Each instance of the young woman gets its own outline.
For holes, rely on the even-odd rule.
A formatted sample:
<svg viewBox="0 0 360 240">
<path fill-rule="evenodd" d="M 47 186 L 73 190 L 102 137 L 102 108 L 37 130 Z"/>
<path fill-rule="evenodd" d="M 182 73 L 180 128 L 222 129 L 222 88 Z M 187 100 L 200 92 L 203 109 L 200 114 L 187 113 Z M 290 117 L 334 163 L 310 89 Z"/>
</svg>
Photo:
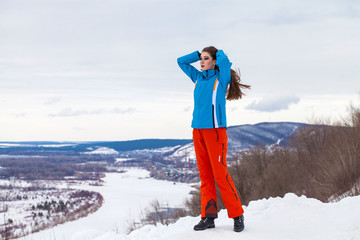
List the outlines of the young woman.
<svg viewBox="0 0 360 240">
<path fill-rule="evenodd" d="M 198 224 L 194 226 L 194 230 L 202 230 L 215 227 L 214 220 L 217 216 L 218 211 L 217 206 L 217 200 L 215 182 L 217 183 L 224 204 L 227 209 L 229 218 L 234 218 L 234 231 L 241 232 L 244 228 L 244 224 L 243 209 L 233 181 L 227 171 L 226 157 L 227 153 L 226 112 L 225 108 L 226 100 L 232 100 L 241 99 L 243 94 L 241 88 L 250 88 L 250 86 L 241 84 L 240 77 L 235 71 L 230 68 L 232 64 L 222 50 L 217 50 L 215 47 L 211 46 L 203 49 L 201 53 L 197 51 L 181 57 L 177 60 L 180 67 L 184 72 L 195 83 L 194 96 L 194 107 L 192 123 L 193 133 L 193 139 L 201 183 L 200 189 L 201 195 L 201 220 Z M 200 61 L 201 71 L 198 70 L 190 64 Z"/>
</svg>

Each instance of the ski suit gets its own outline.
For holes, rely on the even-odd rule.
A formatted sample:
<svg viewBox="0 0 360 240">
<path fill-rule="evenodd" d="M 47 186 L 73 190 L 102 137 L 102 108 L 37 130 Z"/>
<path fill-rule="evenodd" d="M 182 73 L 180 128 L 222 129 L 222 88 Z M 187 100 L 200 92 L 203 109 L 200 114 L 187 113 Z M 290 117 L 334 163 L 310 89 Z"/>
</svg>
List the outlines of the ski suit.
<svg viewBox="0 0 360 240">
<path fill-rule="evenodd" d="M 237 217 L 242 215 L 244 211 L 232 179 L 227 170 L 226 155 L 227 155 L 226 110 L 225 108 L 226 102 L 225 98 L 227 86 L 231 80 L 231 63 L 222 50 L 219 50 L 216 54 L 216 64 L 219 68 L 214 70 L 199 71 L 191 64 L 200 60 L 200 53 L 196 51 L 177 59 L 179 66 L 190 79 L 195 83 L 194 96 L 194 106 L 192 124 L 194 145 L 201 183 L 200 189 L 201 195 L 201 217 L 208 217 L 217 218 L 217 201 L 215 180 L 219 188 L 223 202 L 227 209 L 229 218 Z"/>
</svg>

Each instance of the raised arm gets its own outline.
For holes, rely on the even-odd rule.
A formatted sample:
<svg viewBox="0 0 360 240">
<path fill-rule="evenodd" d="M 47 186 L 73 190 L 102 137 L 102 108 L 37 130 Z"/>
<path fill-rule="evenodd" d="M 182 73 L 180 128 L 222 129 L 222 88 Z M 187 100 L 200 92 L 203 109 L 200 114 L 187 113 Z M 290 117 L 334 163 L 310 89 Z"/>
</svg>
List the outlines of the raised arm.
<svg viewBox="0 0 360 240">
<path fill-rule="evenodd" d="M 179 66 L 187 76 L 189 76 L 191 80 L 195 83 L 197 79 L 197 75 L 201 72 L 198 70 L 193 66 L 190 64 L 200 60 L 200 55 L 198 51 L 194 51 L 194 52 L 178 58 L 177 61 Z"/>
<path fill-rule="evenodd" d="M 222 81 L 226 86 L 231 80 L 231 68 L 232 64 L 229 60 L 228 58 L 223 51 L 224 50 L 218 50 L 216 54 L 216 64 L 219 68 L 220 74 L 220 81 Z"/>
</svg>

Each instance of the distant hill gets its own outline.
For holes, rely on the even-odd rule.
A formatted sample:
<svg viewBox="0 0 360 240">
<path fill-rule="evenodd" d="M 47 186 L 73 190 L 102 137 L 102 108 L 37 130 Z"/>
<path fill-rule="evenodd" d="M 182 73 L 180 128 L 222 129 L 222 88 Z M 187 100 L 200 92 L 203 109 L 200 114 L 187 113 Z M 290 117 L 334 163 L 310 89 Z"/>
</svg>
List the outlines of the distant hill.
<svg viewBox="0 0 360 240">
<path fill-rule="evenodd" d="M 79 153 L 90 152 L 99 148 L 105 148 L 112 149 L 118 152 L 123 152 L 136 150 L 153 149 L 176 146 L 190 143 L 193 140 L 189 139 L 142 139 L 138 140 L 124 141 L 120 141 L 78 142 L 0 142 L 0 154 L 9 154 L 17 152 L 26 152 L 30 153 L 35 152 L 39 153 L 40 152 L 44 153 L 59 152 Z"/>
<path fill-rule="evenodd" d="M 0 155 L 13 154 L 26 154 L 30 155 L 34 154 L 41 155 L 54 153 L 55 154 L 60 152 L 64 154 L 100 153 L 96 149 L 102 149 L 101 153 L 104 153 L 107 148 L 111 154 L 124 152 L 141 151 L 160 149 L 156 152 L 163 151 L 168 155 L 170 150 L 174 152 L 180 149 L 187 148 L 193 148 L 192 139 L 138 139 L 140 140 L 121 141 L 75 142 L 53 142 L 49 141 L 43 142 L 0 142 Z M 294 134 L 297 130 L 305 125 L 304 123 L 286 122 L 266 122 L 252 125 L 248 124 L 246 125 L 232 126 L 228 127 L 228 149 L 229 153 L 238 150 L 243 150 L 261 144 L 267 146 L 275 144 L 279 144 L 286 145 L 288 138 Z"/>
<path fill-rule="evenodd" d="M 287 146 L 288 142 L 288 138 L 292 136 L 298 129 L 306 125 L 307 124 L 302 123 L 290 122 L 265 122 L 252 125 L 249 124 L 245 125 L 233 126 L 229 127 L 227 132 L 228 138 L 228 146 L 229 152 L 236 150 L 241 150 L 245 149 L 262 144 L 265 146 L 269 146 L 275 144 Z"/>
</svg>

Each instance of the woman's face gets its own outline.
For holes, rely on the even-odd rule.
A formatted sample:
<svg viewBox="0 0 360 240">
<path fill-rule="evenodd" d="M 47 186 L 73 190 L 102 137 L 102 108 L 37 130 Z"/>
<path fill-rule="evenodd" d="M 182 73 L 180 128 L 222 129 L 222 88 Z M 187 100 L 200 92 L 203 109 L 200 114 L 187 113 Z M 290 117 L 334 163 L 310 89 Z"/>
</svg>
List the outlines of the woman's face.
<svg viewBox="0 0 360 240">
<path fill-rule="evenodd" d="M 212 60 L 214 59 L 210 56 L 210 54 L 206 52 L 202 52 L 200 56 L 200 62 L 201 70 L 204 71 L 211 69 L 213 69 L 215 68 L 216 60 Z"/>
</svg>

